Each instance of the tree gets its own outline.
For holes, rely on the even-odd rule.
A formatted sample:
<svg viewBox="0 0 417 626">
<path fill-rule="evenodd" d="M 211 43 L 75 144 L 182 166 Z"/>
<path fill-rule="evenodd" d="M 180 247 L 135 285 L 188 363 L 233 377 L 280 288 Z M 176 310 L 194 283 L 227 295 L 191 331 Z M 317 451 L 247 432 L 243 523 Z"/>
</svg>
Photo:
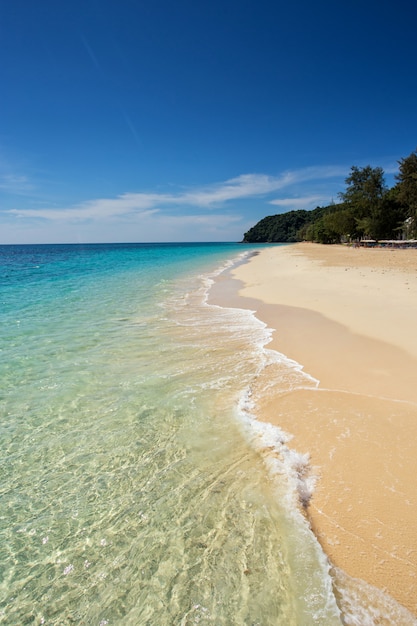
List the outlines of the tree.
<svg viewBox="0 0 417 626">
<path fill-rule="evenodd" d="M 323 214 L 314 221 L 309 224 L 305 230 L 304 238 L 308 240 L 327 244 L 340 243 L 351 239 L 351 233 L 355 228 L 355 221 L 348 211 L 343 208 L 343 205 L 337 205 L 339 206 L 327 207 L 327 212 Z"/>
<path fill-rule="evenodd" d="M 383 169 L 379 167 L 373 168 L 369 165 L 362 167 L 352 166 L 349 176 L 345 179 L 346 191 L 338 195 L 344 202 L 323 207 L 317 207 L 313 210 L 296 210 L 262 219 L 244 235 L 244 242 L 290 242 L 306 240 L 329 244 L 350 241 L 365 235 L 376 240 L 385 239 L 395 239 L 401 236 L 417 238 L 417 150 L 399 162 L 398 183 L 390 189 L 386 187 Z"/>
<path fill-rule="evenodd" d="M 410 221 L 410 235 L 417 238 L 417 149 L 407 157 L 400 160 L 399 163 L 399 173 L 397 177 L 398 182 L 397 187 L 397 197 L 399 202 L 403 205 L 406 210 L 407 216 Z"/>
<path fill-rule="evenodd" d="M 355 221 L 355 226 L 354 231 L 350 234 L 354 237 L 359 237 L 365 235 L 373 237 L 374 226 L 377 221 L 380 212 L 383 199 L 387 191 L 385 182 L 383 169 L 380 167 L 373 168 L 369 165 L 361 168 L 356 166 L 352 166 L 350 175 L 345 180 L 347 186 L 345 192 L 339 194 L 345 205 L 347 210 Z"/>
<path fill-rule="evenodd" d="M 297 210 L 281 214 L 265 217 L 247 232 L 244 235 L 243 242 L 294 242 L 298 240 L 297 232 L 311 219 L 311 212 L 304 210 Z"/>
<path fill-rule="evenodd" d="M 377 211 L 369 219 L 369 229 L 374 239 L 397 239 L 399 235 L 403 230 L 403 224 L 407 217 L 407 213 L 405 208 L 399 201 L 397 188 L 394 187 L 385 194 Z"/>
</svg>

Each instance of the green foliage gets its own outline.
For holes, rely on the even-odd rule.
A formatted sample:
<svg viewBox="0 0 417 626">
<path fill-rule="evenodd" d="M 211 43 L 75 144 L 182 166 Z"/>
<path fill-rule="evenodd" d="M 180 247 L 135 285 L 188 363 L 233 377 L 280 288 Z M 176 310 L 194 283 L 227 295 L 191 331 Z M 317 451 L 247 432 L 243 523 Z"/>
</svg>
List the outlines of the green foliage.
<svg viewBox="0 0 417 626">
<path fill-rule="evenodd" d="M 244 242 L 294 242 L 298 240 L 297 233 L 308 221 L 310 217 L 309 212 L 305 210 L 293 211 L 282 214 L 265 217 L 252 228 L 244 235 Z"/>
<path fill-rule="evenodd" d="M 385 183 L 383 168 L 373 168 L 369 165 L 361 168 L 353 166 L 346 180 L 346 191 L 339 194 L 342 204 L 319 207 L 311 211 L 301 210 L 266 217 L 261 220 L 244 235 L 243 242 L 292 242 L 306 240 L 329 244 L 366 238 L 375 239 L 396 239 L 402 236 L 417 238 L 417 150 L 399 162 L 398 184 L 389 190 Z"/>
<path fill-rule="evenodd" d="M 347 187 L 344 193 L 339 194 L 341 198 L 349 207 L 351 211 L 359 218 L 364 217 L 368 215 L 377 208 L 384 195 L 387 190 L 385 183 L 383 170 L 379 167 L 373 168 L 369 165 L 362 168 L 352 166 L 350 175 L 345 180 Z"/>
<path fill-rule="evenodd" d="M 311 225 L 311 229 L 308 233 L 307 239 L 321 243 L 339 243 L 345 239 L 350 240 L 355 232 L 356 226 L 356 221 L 347 209 L 344 208 L 344 205 L 339 205 L 336 210 L 326 213 Z"/>
<path fill-rule="evenodd" d="M 339 195 L 344 201 L 350 216 L 354 218 L 355 223 L 351 230 L 351 235 L 355 238 L 365 237 L 370 238 L 376 238 L 377 232 L 381 230 L 379 224 L 383 200 L 387 190 L 385 183 L 383 170 L 379 167 L 373 168 L 369 165 L 362 168 L 352 166 L 350 175 L 345 180 L 347 186 L 345 192 Z"/>
<path fill-rule="evenodd" d="M 417 238 L 417 149 L 407 157 L 400 160 L 399 165 L 399 173 L 397 177 L 398 182 L 397 187 L 397 197 L 400 204 L 406 208 L 408 221 L 409 225 L 410 235 Z"/>
</svg>

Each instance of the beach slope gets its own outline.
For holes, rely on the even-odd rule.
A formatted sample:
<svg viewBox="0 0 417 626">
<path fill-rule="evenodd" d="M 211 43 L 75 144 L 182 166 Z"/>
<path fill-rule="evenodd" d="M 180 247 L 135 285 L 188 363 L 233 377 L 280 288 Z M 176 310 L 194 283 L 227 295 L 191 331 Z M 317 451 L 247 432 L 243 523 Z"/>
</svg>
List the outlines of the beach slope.
<svg viewBox="0 0 417 626">
<path fill-rule="evenodd" d="M 271 347 L 302 365 L 305 372 L 319 381 L 317 389 L 297 389 L 284 393 L 266 393 L 257 410 L 257 418 L 273 423 L 292 435 L 291 446 L 301 453 L 310 453 L 311 469 L 319 478 L 308 509 L 312 527 L 332 563 L 352 577 L 360 579 L 386 592 L 417 615 L 417 489 L 417 335 L 415 328 L 417 309 L 417 250 L 366 249 L 302 243 L 292 245 L 267 247 L 231 272 L 235 287 L 231 290 L 219 282 L 212 295 L 219 303 L 255 310 L 257 317 L 275 330 Z"/>
</svg>

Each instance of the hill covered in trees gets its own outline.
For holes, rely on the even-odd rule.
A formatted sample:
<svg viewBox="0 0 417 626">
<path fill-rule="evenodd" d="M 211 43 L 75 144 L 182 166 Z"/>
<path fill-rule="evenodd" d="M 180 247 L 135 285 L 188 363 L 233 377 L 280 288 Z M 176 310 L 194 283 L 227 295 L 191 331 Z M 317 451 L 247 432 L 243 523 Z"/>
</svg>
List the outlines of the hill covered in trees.
<svg viewBox="0 0 417 626">
<path fill-rule="evenodd" d="M 293 242 L 305 240 L 323 243 L 335 243 L 363 239 L 373 239 L 377 240 L 388 239 L 417 238 L 417 149 L 407 157 L 400 160 L 396 186 L 390 188 L 386 187 L 383 169 L 379 167 L 373 168 L 369 165 L 361 168 L 353 166 L 346 180 L 346 190 L 339 194 L 340 203 L 311 210 L 296 210 L 263 218 L 244 235 L 243 242 L 251 243 L 272 242 Z"/>
</svg>

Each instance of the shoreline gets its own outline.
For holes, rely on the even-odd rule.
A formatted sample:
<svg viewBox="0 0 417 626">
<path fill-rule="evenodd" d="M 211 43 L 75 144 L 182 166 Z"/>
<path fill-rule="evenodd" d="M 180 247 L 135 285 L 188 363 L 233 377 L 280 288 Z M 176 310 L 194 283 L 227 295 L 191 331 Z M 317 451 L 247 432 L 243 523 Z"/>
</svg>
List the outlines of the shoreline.
<svg viewBox="0 0 417 626">
<path fill-rule="evenodd" d="M 309 453 L 312 471 L 318 479 L 307 513 L 313 530 L 332 564 L 354 578 L 363 580 L 387 593 L 417 616 L 417 539 L 414 527 L 417 511 L 414 481 L 417 473 L 417 335 L 414 330 L 417 307 L 417 250 L 360 249 L 312 244 L 267 247 L 217 280 L 210 293 L 210 302 L 225 306 L 252 309 L 257 317 L 276 331 L 268 347 L 301 364 L 305 372 L 320 381 L 317 389 L 296 389 L 286 393 L 272 392 L 265 394 L 257 407 L 257 419 L 275 424 L 293 436 L 290 446 L 301 453 Z"/>
</svg>

